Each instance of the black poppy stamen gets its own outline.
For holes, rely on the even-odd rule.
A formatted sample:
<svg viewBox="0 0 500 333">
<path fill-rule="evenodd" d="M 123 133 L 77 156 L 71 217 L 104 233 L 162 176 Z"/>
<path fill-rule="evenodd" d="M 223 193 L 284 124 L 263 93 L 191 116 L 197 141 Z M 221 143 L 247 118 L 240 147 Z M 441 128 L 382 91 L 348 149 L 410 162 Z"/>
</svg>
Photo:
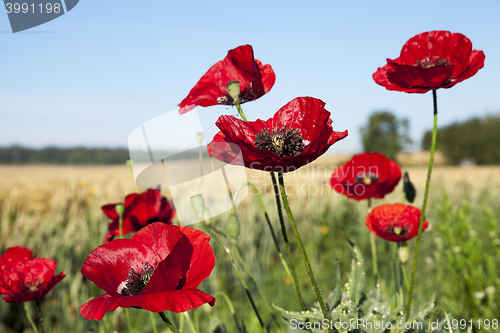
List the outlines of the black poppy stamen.
<svg viewBox="0 0 500 333">
<path fill-rule="evenodd" d="M 422 60 L 417 60 L 415 65 L 413 66 L 419 66 L 423 68 L 428 68 L 436 66 L 441 66 L 446 65 L 444 66 L 452 65 L 447 58 L 440 58 L 439 56 L 435 56 L 431 58 L 430 55 Z"/>
<path fill-rule="evenodd" d="M 409 231 L 409 227 L 408 227 L 404 225 L 395 224 L 393 225 L 388 225 L 386 229 L 386 232 L 393 234 L 400 237 L 408 237 Z"/>
<path fill-rule="evenodd" d="M 126 281 L 122 282 L 118 288 L 118 293 L 119 293 L 125 296 L 139 295 L 150 280 L 155 270 L 155 266 L 150 266 L 146 261 L 146 263 L 142 263 L 142 267 L 137 267 L 137 270 L 132 267 L 129 272 L 129 274 Z"/>
<path fill-rule="evenodd" d="M 362 172 L 357 175 L 354 182 L 355 184 L 362 183 L 367 186 L 374 182 L 380 182 L 378 175 L 370 172 L 366 173 Z"/>
<path fill-rule="evenodd" d="M 27 283 L 25 284 L 25 288 L 24 292 L 33 292 L 37 290 L 44 282 L 45 281 L 40 281 L 39 279 L 35 277 L 33 283 Z"/>
<path fill-rule="evenodd" d="M 302 137 L 298 129 L 291 129 L 284 127 L 273 129 L 264 128 L 260 133 L 256 133 L 254 144 L 258 149 L 271 151 L 281 157 L 297 156 L 302 153 L 306 146 Z"/>
</svg>

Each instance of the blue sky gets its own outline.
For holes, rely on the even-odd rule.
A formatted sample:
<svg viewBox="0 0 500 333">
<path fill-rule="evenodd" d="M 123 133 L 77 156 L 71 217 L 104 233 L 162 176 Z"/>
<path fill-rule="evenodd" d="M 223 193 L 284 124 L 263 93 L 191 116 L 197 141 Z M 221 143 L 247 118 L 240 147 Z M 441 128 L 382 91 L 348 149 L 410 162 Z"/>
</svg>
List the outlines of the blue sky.
<svg viewBox="0 0 500 333">
<path fill-rule="evenodd" d="M 485 51 L 486 56 L 485 67 L 473 77 L 451 88 L 438 90 L 439 126 L 473 117 L 500 112 L 499 84 L 500 70 L 500 1 L 474 1 L 450 1 L 419 2 L 387 1 L 321 1 L 313 3 L 302 1 L 253 1 L 249 2 L 211 1 L 172 2 L 168 1 L 81 1 L 72 11 L 53 21 L 23 32 L 12 34 L 6 13 L 0 14 L 0 146 L 19 144 L 35 147 L 50 145 L 126 147 L 129 133 L 139 125 L 152 118 L 174 109 L 211 65 L 224 58 L 228 50 L 244 44 L 252 44 L 256 59 L 272 65 L 277 77 L 275 86 L 268 94 L 256 101 L 242 105 L 248 119 L 267 119 L 291 99 L 300 96 L 312 96 L 324 100 L 333 117 L 335 130 L 349 129 L 349 136 L 333 146 L 330 152 L 355 152 L 361 149 L 359 128 L 366 124 L 369 114 L 376 110 L 389 110 L 410 120 L 412 138 L 419 144 L 424 131 L 432 126 L 432 94 L 409 94 L 387 91 L 372 80 L 371 75 L 389 59 L 398 57 L 403 44 L 415 34 L 432 30 L 448 30 L 462 33 L 471 39 L 474 48 Z M 235 108 L 209 107 L 198 110 L 208 137 L 216 133 L 215 121 L 220 114 L 236 114 Z M 182 147 L 183 143 L 172 140 L 172 147 Z"/>
</svg>

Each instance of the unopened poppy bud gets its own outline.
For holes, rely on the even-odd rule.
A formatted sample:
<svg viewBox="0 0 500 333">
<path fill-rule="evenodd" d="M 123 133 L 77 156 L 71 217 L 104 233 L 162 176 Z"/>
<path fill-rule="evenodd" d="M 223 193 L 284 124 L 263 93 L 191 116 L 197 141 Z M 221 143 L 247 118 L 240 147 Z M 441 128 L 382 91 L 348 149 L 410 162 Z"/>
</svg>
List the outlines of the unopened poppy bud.
<svg viewBox="0 0 500 333">
<path fill-rule="evenodd" d="M 409 256 L 409 251 L 408 247 L 407 242 L 402 242 L 398 243 L 398 256 L 400 260 L 403 264 L 408 260 Z"/>
<path fill-rule="evenodd" d="M 235 213 L 232 213 L 227 220 L 225 230 L 226 228 L 226 234 L 232 241 L 236 241 L 237 240 L 240 233 L 240 223 L 238 217 Z"/>
<path fill-rule="evenodd" d="M 118 215 L 123 216 L 125 209 L 123 204 L 120 203 L 115 206 L 115 210 Z"/>
<path fill-rule="evenodd" d="M 202 133 L 198 133 L 197 136 L 197 140 L 200 145 L 202 144 L 203 140 L 203 135 Z"/>
<path fill-rule="evenodd" d="M 239 83 L 239 81 L 230 81 L 230 82 L 226 84 L 226 87 L 230 96 L 234 101 L 235 104 L 239 104 L 239 102 L 241 90 Z"/>
</svg>

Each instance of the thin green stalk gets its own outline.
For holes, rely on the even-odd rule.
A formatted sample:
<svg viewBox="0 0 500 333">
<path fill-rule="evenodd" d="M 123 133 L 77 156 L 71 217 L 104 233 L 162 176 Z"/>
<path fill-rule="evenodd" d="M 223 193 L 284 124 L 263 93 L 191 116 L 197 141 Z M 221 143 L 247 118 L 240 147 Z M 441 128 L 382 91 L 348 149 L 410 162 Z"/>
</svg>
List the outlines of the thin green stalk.
<svg viewBox="0 0 500 333">
<path fill-rule="evenodd" d="M 154 333 L 158 333 L 156 325 L 154 318 L 153 312 L 149 311 L 151 323 L 152 323 L 153 331 Z"/>
<path fill-rule="evenodd" d="M 292 213 L 290 208 L 285 190 L 284 182 L 283 177 L 283 172 L 278 172 L 279 187 L 283 203 L 289 219 L 302 255 L 303 259 L 305 265 L 311 282 L 318 301 L 320 305 L 323 315 L 324 319 L 330 320 L 326 306 L 322 297 L 314 275 L 308 256 L 300 236 Z M 334 332 L 329 324 L 328 328 L 328 332 L 332 333 Z"/>
<path fill-rule="evenodd" d="M 375 283 L 375 287 L 378 287 L 378 264 L 377 260 L 376 241 L 375 236 L 371 231 L 370 234 L 370 238 L 372 255 L 373 267 L 374 277 Z M 367 207 L 368 213 L 370 212 L 371 204 L 371 198 L 369 198 Z"/>
<path fill-rule="evenodd" d="M 213 229 L 203 220 L 201 222 L 205 228 L 207 233 L 218 243 L 223 247 L 225 251 L 228 255 L 231 263 L 241 282 L 245 290 L 246 294 L 250 301 L 253 309 L 257 317 L 262 328 L 264 328 L 264 324 L 259 313 L 252 296 L 244 279 L 239 268 L 237 266 L 232 253 L 230 249 L 222 242 L 216 234 L 209 232 Z"/>
<path fill-rule="evenodd" d="M 304 301 L 302 297 L 300 289 L 298 283 L 297 275 L 293 261 L 292 256 L 290 244 L 288 238 L 283 216 L 281 205 L 280 196 L 279 190 L 275 175 L 272 170 L 270 173 L 272 179 L 276 202 L 278 214 L 280 222 L 281 229 L 283 237 L 286 247 L 288 258 L 292 275 L 291 280 L 293 286 L 296 292 L 299 302 L 302 311 L 306 311 L 307 309 Z"/>
<path fill-rule="evenodd" d="M 405 266 L 404 264 L 400 262 L 402 274 L 404 283 L 406 288 L 409 289 L 409 283 L 406 272 Z"/>
<path fill-rule="evenodd" d="M 433 166 L 437 132 L 437 97 L 436 90 L 433 90 L 434 121 L 433 128 L 431 148 L 429 164 L 427 177 L 423 203 L 421 214 L 419 227 L 412 270 L 410 287 L 409 292 L 408 299 L 408 303 L 406 311 L 406 319 L 408 320 L 410 313 L 412 302 L 412 298 L 414 287 L 416 268 L 418 257 L 419 251 L 422 232 L 425 219 L 425 213 L 426 209 L 430 185 L 431 175 Z"/>
<path fill-rule="evenodd" d="M 187 320 L 188 325 L 190 328 L 192 333 L 197 333 L 195 328 L 192 322 L 188 313 L 189 312 L 185 312 L 183 313 Z"/>
<path fill-rule="evenodd" d="M 123 225 L 123 213 L 118 213 L 119 215 L 119 237 L 122 238 L 123 236 L 122 223 Z"/>
<path fill-rule="evenodd" d="M 173 324 L 166 316 L 163 312 L 159 312 L 159 315 L 161 318 L 165 323 L 171 330 L 172 332 L 176 333 L 180 333 L 176 327 Z"/>
<path fill-rule="evenodd" d="M 247 122 L 247 117 L 246 119 L 245 115 L 242 110 L 240 104 L 235 104 L 235 105 L 238 110 L 239 114 L 241 117 L 243 121 Z"/>
<path fill-rule="evenodd" d="M 131 324 L 130 319 L 128 308 L 125 308 L 126 319 L 129 332 L 132 333 L 132 328 Z"/>
<path fill-rule="evenodd" d="M 287 264 L 285 260 L 281 250 L 273 227 L 270 221 L 269 216 L 265 207 L 262 199 L 258 189 L 253 183 L 249 182 L 243 184 L 236 190 L 233 202 L 233 213 L 235 213 L 235 206 L 236 200 L 240 190 L 244 186 L 248 186 L 252 187 L 254 191 L 258 198 L 260 205 L 261 209 L 263 212 L 266 219 L 267 224 L 270 230 L 272 237 L 274 243 L 278 252 L 281 262 L 284 268 L 286 273 L 292 282 L 295 289 L 295 282 Z"/>
<path fill-rule="evenodd" d="M 29 309 L 28 302 L 24 302 L 24 308 L 28 319 L 35 333 L 38 333 L 38 330 L 30 314 Z"/>
<path fill-rule="evenodd" d="M 449 317 L 446 311 L 441 308 L 436 308 L 433 312 L 431 318 L 429 322 L 432 323 L 433 323 L 433 320 L 437 312 L 441 311 L 445 316 L 448 322 L 448 325 L 449 333 L 453 333 L 451 322 Z"/>
<path fill-rule="evenodd" d="M 40 300 L 37 300 L 36 303 L 37 307 L 40 317 L 40 329 L 41 333 L 45 333 L 43 326 L 43 314 Z"/>
<path fill-rule="evenodd" d="M 267 299 L 261 291 L 253 274 L 243 260 L 237 248 L 235 246 L 234 248 L 234 252 L 238 260 L 247 274 L 253 282 L 258 293 L 261 298 L 266 306 L 267 309 L 276 322 L 276 324 L 281 330 L 281 325 L 279 320 L 276 320 L 276 318 L 271 307 L 270 307 L 269 303 Z"/>
</svg>

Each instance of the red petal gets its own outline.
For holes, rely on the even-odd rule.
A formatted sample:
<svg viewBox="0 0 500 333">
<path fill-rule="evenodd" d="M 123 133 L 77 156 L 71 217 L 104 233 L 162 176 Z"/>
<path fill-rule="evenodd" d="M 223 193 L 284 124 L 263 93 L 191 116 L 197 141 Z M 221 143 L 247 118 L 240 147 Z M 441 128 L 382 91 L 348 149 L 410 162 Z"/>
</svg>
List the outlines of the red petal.
<svg viewBox="0 0 500 333">
<path fill-rule="evenodd" d="M 389 82 L 404 89 L 413 89 L 417 88 L 430 89 L 436 89 L 441 87 L 452 78 L 452 74 L 454 69 L 454 65 L 444 65 L 425 68 L 418 66 L 403 65 L 399 64 L 395 61 L 387 60 L 393 69 L 393 71 L 387 72 L 387 78 Z"/>
<path fill-rule="evenodd" d="M 140 307 L 146 310 L 154 312 L 161 312 L 167 310 L 178 313 L 197 308 L 203 304 L 207 303 L 213 306 L 215 302 L 215 298 L 202 292 L 202 291 L 192 288 L 194 289 L 186 289 L 138 295 L 140 299 L 136 304 L 140 304 Z"/>
<path fill-rule="evenodd" d="M 468 66 L 464 68 L 463 72 L 457 76 L 453 78 L 451 83 L 445 86 L 445 88 L 448 88 L 475 75 L 479 70 L 484 67 L 485 56 L 483 51 L 473 50 L 471 54 L 469 59 Z"/>
<path fill-rule="evenodd" d="M 119 218 L 119 216 L 117 212 L 116 211 L 116 205 L 118 204 L 109 204 L 101 207 L 102 210 L 110 219 L 114 220 Z"/>
<path fill-rule="evenodd" d="M 152 251 L 163 260 L 170 254 L 183 235 L 178 226 L 170 225 L 159 222 L 155 222 L 145 227 L 136 233 L 131 239 L 132 240 L 140 244 L 144 244 Z"/>
<path fill-rule="evenodd" d="M 196 229 L 187 227 L 180 227 L 183 234 L 186 235 L 193 247 L 193 251 L 190 258 L 189 269 L 186 275 L 186 282 L 183 288 L 195 288 L 205 279 L 210 275 L 215 265 L 215 258 L 212 247 L 209 242 L 210 237 L 205 233 Z"/>
<path fill-rule="evenodd" d="M 82 268 L 82 274 L 108 293 L 112 295 L 118 295 L 117 289 L 121 282 L 125 281 L 131 268 L 136 266 L 141 267 L 143 262 L 147 262 L 151 265 L 162 260 L 154 251 L 150 249 L 148 243 L 142 243 L 131 240 L 123 239 L 118 239 L 102 245 L 93 250 L 86 259 Z M 144 228 L 132 237 L 137 236 Z"/>
<path fill-rule="evenodd" d="M 122 296 L 118 297 L 113 297 L 106 293 L 95 298 L 91 300 L 83 305 L 79 307 L 79 312 L 85 319 L 90 320 L 101 320 L 104 316 L 107 311 L 112 311 L 117 308 L 119 303 Z"/>
</svg>

